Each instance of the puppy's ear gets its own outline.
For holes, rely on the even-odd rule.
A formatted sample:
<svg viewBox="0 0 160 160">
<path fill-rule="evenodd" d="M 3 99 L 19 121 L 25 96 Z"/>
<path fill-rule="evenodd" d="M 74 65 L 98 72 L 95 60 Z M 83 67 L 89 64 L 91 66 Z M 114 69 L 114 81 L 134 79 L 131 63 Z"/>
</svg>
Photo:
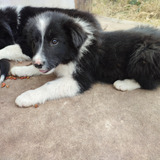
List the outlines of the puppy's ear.
<svg viewBox="0 0 160 160">
<path fill-rule="evenodd" d="M 78 24 L 72 21 L 68 21 L 66 22 L 65 22 L 64 26 L 66 30 L 67 34 L 69 34 L 71 36 L 72 42 L 77 49 L 79 49 L 85 41 L 87 37 L 87 33 L 85 33 L 82 27 Z"/>
</svg>

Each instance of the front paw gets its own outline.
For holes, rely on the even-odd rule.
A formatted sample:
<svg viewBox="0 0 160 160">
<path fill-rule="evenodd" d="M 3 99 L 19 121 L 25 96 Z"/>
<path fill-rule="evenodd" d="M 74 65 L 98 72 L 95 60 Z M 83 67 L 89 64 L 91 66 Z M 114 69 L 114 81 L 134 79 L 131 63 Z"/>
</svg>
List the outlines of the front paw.
<svg viewBox="0 0 160 160">
<path fill-rule="evenodd" d="M 27 75 L 24 71 L 22 67 L 23 66 L 15 66 L 17 67 L 13 67 L 10 72 L 12 75 L 20 77 L 23 76 L 27 76 Z"/>
<path fill-rule="evenodd" d="M 28 91 L 27 91 L 23 93 L 19 96 L 16 98 L 15 102 L 18 107 L 29 107 L 39 103 L 41 102 L 39 101 L 37 96 L 38 96 L 35 90 L 30 90 Z"/>
</svg>

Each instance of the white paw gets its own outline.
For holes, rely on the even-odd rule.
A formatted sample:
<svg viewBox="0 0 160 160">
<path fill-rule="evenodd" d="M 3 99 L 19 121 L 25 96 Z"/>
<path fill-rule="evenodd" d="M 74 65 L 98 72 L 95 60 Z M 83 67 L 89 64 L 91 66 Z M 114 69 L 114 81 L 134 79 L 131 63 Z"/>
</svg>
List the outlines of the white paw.
<svg viewBox="0 0 160 160">
<path fill-rule="evenodd" d="M 3 75 L 1 75 L 0 78 L 0 83 L 1 83 L 5 80 L 5 76 Z"/>
<path fill-rule="evenodd" d="M 35 67 L 33 66 L 35 65 L 31 65 L 29 66 L 17 66 L 12 68 L 10 72 L 12 75 L 19 76 L 19 77 L 22 76 L 29 76 L 38 75 L 42 75 L 42 73 Z"/>
<path fill-rule="evenodd" d="M 41 98 L 37 91 L 35 90 L 30 90 L 28 91 L 27 91 L 23 93 L 19 96 L 16 98 L 15 102 L 17 106 L 22 107 L 28 107 L 32 106 L 36 104 L 42 103 L 42 101 L 40 100 L 43 100 L 39 98 Z"/>
<path fill-rule="evenodd" d="M 115 81 L 113 85 L 117 90 L 124 91 L 129 91 L 134 90 L 142 87 L 139 85 L 139 83 L 132 79 L 126 79 L 124 80 L 119 80 Z"/>
<path fill-rule="evenodd" d="M 24 68 L 20 66 L 15 67 L 11 68 L 10 72 L 12 75 L 21 77 L 22 76 L 27 76 L 26 72 L 22 69 Z"/>
</svg>

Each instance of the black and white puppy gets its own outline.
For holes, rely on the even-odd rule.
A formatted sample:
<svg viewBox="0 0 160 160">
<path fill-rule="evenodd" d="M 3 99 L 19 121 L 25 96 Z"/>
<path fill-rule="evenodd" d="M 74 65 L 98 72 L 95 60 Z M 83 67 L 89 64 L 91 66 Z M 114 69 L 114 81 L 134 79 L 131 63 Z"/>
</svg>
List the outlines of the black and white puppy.
<svg viewBox="0 0 160 160">
<path fill-rule="evenodd" d="M 23 33 L 27 40 L 27 45 L 32 48 L 34 65 L 21 67 L 16 67 L 12 68 L 11 73 L 18 76 L 28 76 L 37 75 L 41 73 L 50 73 L 54 72 L 59 76 L 56 80 L 49 82 L 42 86 L 34 90 L 30 90 L 17 97 L 16 104 L 21 107 L 27 107 L 39 103 L 43 103 L 47 100 L 74 96 L 89 89 L 93 83 L 99 81 L 101 82 L 114 83 L 115 88 L 121 91 L 132 90 L 139 88 L 150 89 L 154 89 L 160 77 L 160 30 L 149 27 L 139 27 L 125 31 L 105 32 L 97 31 L 93 25 L 93 24 L 80 18 L 71 17 L 65 14 L 58 12 L 46 12 L 29 19 L 23 31 Z"/>
<path fill-rule="evenodd" d="M 15 60 L 17 61 L 30 60 L 33 56 L 32 48 L 30 44 L 28 44 L 29 38 L 28 40 L 26 36 L 24 33 L 24 28 L 28 27 L 30 28 L 32 26 L 26 26 L 29 19 L 35 16 L 44 12 L 49 11 L 54 12 L 54 11 L 66 14 L 74 18 L 80 18 L 84 20 L 82 21 L 87 21 L 91 23 L 95 29 L 101 30 L 101 28 L 94 16 L 89 13 L 76 10 L 72 9 L 49 8 L 39 8 L 31 7 L 27 6 L 29 7 L 0 7 L 0 83 L 3 82 L 9 70 L 9 62 L 6 60 Z"/>
</svg>

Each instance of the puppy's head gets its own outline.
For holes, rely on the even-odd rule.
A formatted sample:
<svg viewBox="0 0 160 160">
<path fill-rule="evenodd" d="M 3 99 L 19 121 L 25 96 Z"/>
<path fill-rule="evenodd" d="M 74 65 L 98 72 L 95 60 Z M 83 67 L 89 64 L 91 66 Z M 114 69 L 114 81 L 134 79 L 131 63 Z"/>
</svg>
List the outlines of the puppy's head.
<svg viewBox="0 0 160 160">
<path fill-rule="evenodd" d="M 72 18 L 64 14 L 55 12 L 46 12 L 44 13 L 39 15 L 29 20 L 25 30 L 27 37 L 28 42 L 32 48 L 33 54 L 33 62 L 36 67 L 39 68 L 40 71 L 45 73 L 55 68 L 60 64 L 66 64 L 73 60 L 77 58 L 79 53 L 86 41 L 89 34 L 85 31 L 83 27 L 80 23 L 76 23 L 75 19 Z"/>
</svg>

